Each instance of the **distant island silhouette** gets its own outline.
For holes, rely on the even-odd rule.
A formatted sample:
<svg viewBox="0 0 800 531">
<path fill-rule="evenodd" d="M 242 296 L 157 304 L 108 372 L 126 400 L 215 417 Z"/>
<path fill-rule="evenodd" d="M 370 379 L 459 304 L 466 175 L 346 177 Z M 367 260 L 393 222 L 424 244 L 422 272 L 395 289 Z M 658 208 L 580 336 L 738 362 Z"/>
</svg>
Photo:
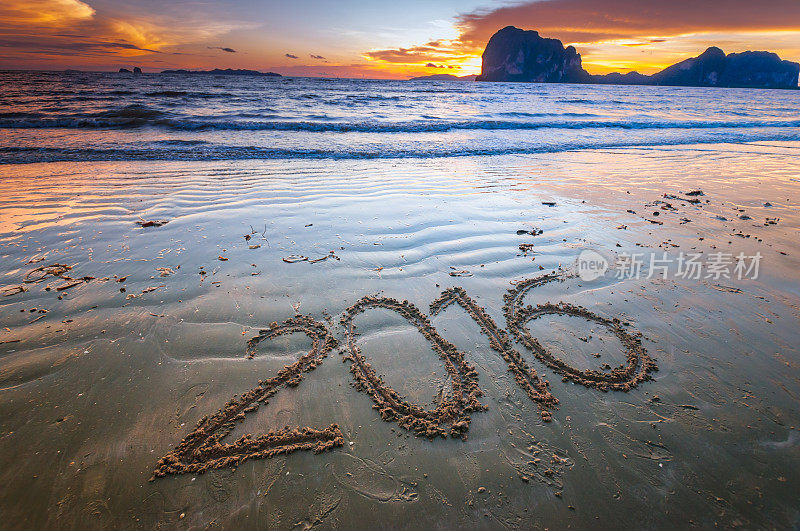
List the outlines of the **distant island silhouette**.
<svg viewBox="0 0 800 531">
<path fill-rule="evenodd" d="M 255 70 L 239 69 L 217 69 L 219 68 L 211 70 L 189 70 L 183 69 L 163 70 L 160 74 L 191 74 L 214 75 L 248 76 L 282 77 L 281 74 L 273 72 L 263 72 Z"/>
<path fill-rule="evenodd" d="M 457 76 L 450 74 L 432 74 L 434 75 L 419 76 L 410 78 L 409 81 L 422 81 L 426 80 L 437 81 L 474 81 L 477 76 L 475 75 Z"/>
<path fill-rule="evenodd" d="M 507 26 L 494 34 L 490 39 L 482 55 L 482 71 L 475 81 L 567 83 L 647 85 L 798 89 L 798 75 L 800 71 L 800 64 L 780 59 L 777 54 L 764 51 L 748 51 L 726 55 L 720 48 L 710 47 L 698 57 L 686 59 L 652 75 L 644 75 L 636 72 L 593 75 L 583 70 L 580 55 L 573 46 L 564 47 L 560 40 L 540 37 L 538 32 Z"/>
</svg>

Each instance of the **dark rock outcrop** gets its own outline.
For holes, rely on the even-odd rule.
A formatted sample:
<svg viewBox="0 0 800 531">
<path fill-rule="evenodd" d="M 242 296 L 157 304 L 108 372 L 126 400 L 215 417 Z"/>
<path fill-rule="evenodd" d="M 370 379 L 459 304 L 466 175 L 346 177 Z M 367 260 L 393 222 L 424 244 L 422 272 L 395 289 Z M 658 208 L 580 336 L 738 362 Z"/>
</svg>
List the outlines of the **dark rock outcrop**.
<svg viewBox="0 0 800 531">
<path fill-rule="evenodd" d="M 413 77 L 408 80 L 413 81 L 473 81 L 477 78 L 475 75 L 459 76 L 448 74 L 434 74 L 432 75 Z"/>
<path fill-rule="evenodd" d="M 625 74 L 615 72 L 603 75 L 592 75 L 591 83 L 602 84 L 629 85 L 642 85 L 651 84 L 651 76 L 644 75 L 634 71 L 632 71 Z"/>
<path fill-rule="evenodd" d="M 160 73 L 165 74 L 192 74 L 215 75 L 256 76 L 281 77 L 280 74 L 272 72 L 262 72 L 254 70 L 238 69 L 229 69 L 197 70 L 187 70 L 183 69 L 169 70 L 165 70 Z"/>
<path fill-rule="evenodd" d="M 724 79 L 729 81 L 734 86 L 749 87 L 789 88 L 798 88 L 798 83 L 800 76 L 800 63 L 780 59 L 777 54 L 765 51 L 747 51 L 740 53 L 732 53 L 727 55 L 727 66 Z"/>
<path fill-rule="evenodd" d="M 651 84 L 682 86 L 716 86 L 720 79 L 720 72 L 725 70 L 726 55 L 720 48 L 710 47 L 698 57 L 687 59 L 671 66 L 651 76 Z"/>
<path fill-rule="evenodd" d="M 535 31 L 526 31 L 509 26 L 495 33 L 490 39 L 482 56 L 482 71 L 475 81 L 504 81 L 566 83 L 579 83 L 721 87 L 770 88 L 797 89 L 800 64 L 784 60 L 774 53 L 759 51 L 725 54 L 720 48 L 710 47 L 699 56 L 679 62 L 651 76 L 635 72 L 600 75 L 590 75 L 582 68 L 580 56 L 572 46 L 564 47 L 560 40 L 543 38 Z"/>
<path fill-rule="evenodd" d="M 591 76 L 582 68 L 580 56 L 573 46 L 564 47 L 560 40 L 540 37 L 537 31 L 525 31 L 512 26 L 508 26 L 495 33 L 490 39 L 482 56 L 482 71 L 475 81 L 512 81 L 558 83 L 586 83 L 591 81 Z"/>
<path fill-rule="evenodd" d="M 138 67 L 134 67 L 133 72 L 133 74 L 142 74 L 142 72 L 141 68 L 137 66 Z"/>
<path fill-rule="evenodd" d="M 126 68 L 120 68 L 118 72 L 119 73 L 132 73 L 132 71 Z"/>
<path fill-rule="evenodd" d="M 651 84 L 677 86 L 740 87 L 769 88 L 797 88 L 800 64 L 780 59 L 777 54 L 763 51 L 749 51 L 725 55 L 723 51 L 716 47 L 711 47 L 698 57 L 688 59 L 671 66 L 651 76 Z"/>
</svg>

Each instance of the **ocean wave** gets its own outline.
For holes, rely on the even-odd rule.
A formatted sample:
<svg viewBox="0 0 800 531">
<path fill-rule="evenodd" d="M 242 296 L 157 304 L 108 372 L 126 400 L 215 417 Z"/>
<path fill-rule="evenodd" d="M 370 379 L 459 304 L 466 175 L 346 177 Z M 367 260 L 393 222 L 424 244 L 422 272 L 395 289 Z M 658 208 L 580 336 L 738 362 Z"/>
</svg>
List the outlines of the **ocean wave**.
<svg viewBox="0 0 800 531">
<path fill-rule="evenodd" d="M 170 139 L 166 140 L 156 140 L 151 142 L 156 145 L 175 146 L 192 146 L 209 144 L 209 142 L 204 140 L 198 140 L 176 139 Z"/>
<path fill-rule="evenodd" d="M 12 111 L 10 112 L 0 112 L 0 120 L 7 119 L 36 119 L 45 115 L 37 112 L 36 113 L 18 112 Z"/>
<path fill-rule="evenodd" d="M 145 93 L 145 96 L 156 97 L 181 97 L 189 95 L 189 92 L 185 91 L 167 90 L 161 91 L 156 91 Z"/>
<path fill-rule="evenodd" d="M 158 91 L 153 91 L 144 93 L 143 96 L 150 98 L 175 98 L 198 99 L 223 98 L 229 95 L 223 93 L 188 91 L 176 90 L 160 90 Z"/>
<path fill-rule="evenodd" d="M 365 121 L 361 122 L 283 121 L 266 121 L 218 119 L 185 119 L 168 117 L 166 112 L 139 106 L 131 106 L 121 109 L 104 111 L 88 115 L 64 117 L 38 117 L 33 115 L 16 117 L 0 116 L 0 129 L 72 128 L 106 129 L 132 127 L 152 127 L 183 131 L 286 131 L 309 132 L 411 133 L 442 132 L 461 130 L 599 129 L 604 128 L 639 130 L 654 129 L 742 129 L 765 128 L 800 128 L 800 120 L 687 120 L 683 121 L 647 120 L 585 120 L 581 119 L 524 121 L 520 120 L 469 120 L 465 121 L 429 120 L 394 122 Z"/>
<path fill-rule="evenodd" d="M 335 147 L 329 148 L 277 148 L 254 146 L 232 146 L 207 142 L 182 141 L 178 140 L 153 142 L 148 146 L 112 148 L 53 148 L 0 146 L 0 164 L 18 164 L 52 162 L 149 161 L 204 161 L 227 160 L 314 159 L 407 159 L 536 154 L 541 153 L 553 153 L 591 149 L 630 148 L 651 148 L 668 146 L 730 143 L 744 143 L 762 141 L 800 141 L 800 132 L 785 132 L 777 134 L 745 133 L 722 136 L 716 135 L 665 138 L 652 135 L 648 138 L 633 137 L 612 141 L 589 139 L 566 141 L 560 143 L 519 145 L 508 147 L 468 147 L 459 146 L 419 147 L 388 147 L 384 145 L 371 149 Z"/>
<path fill-rule="evenodd" d="M 560 113 L 538 112 L 509 111 L 507 112 L 500 112 L 496 115 L 503 116 L 521 118 L 532 118 L 555 117 L 597 118 L 601 115 L 589 113 L 576 113 L 568 112 Z"/>
<path fill-rule="evenodd" d="M 86 115 L 89 119 L 98 118 L 112 120 L 118 119 L 125 120 L 131 119 L 134 120 L 153 120 L 166 114 L 162 111 L 141 105 L 130 105 L 121 108 L 108 110 Z"/>
</svg>

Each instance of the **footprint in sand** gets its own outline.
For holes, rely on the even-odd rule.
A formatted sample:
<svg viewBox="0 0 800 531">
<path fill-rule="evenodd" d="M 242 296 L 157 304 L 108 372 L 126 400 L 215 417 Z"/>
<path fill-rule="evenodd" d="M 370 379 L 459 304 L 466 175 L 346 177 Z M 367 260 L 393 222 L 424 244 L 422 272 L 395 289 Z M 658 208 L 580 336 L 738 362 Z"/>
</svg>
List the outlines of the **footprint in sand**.
<svg viewBox="0 0 800 531">
<path fill-rule="evenodd" d="M 401 501 L 411 502 L 418 500 L 418 493 L 416 489 L 410 482 L 402 481 L 387 472 L 385 468 L 368 459 L 357 457 L 350 454 L 339 454 L 335 460 L 333 466 L 333 473 L 337 481 L 343 486 L 363 496 L 380 502 Z"/>
</svg>

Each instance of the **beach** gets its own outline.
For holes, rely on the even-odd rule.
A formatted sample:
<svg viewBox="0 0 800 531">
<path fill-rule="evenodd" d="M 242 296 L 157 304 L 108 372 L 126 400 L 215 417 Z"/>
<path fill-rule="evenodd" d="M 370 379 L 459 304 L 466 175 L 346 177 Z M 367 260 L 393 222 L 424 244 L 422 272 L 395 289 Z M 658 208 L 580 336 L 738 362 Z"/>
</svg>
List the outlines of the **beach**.
<svg viewBox="0 0 800 531">
<path fill-rule="evenodd" d="M 9 527 L 257 527 L 414 526 L 503 528 L 610 525 L 614 527 L 733 526 L 791 528 L 798 523 L 800 452 L 800 275 L 800 185 L 798 92 L 691 88 L 323 80 L 191 80 L 158 76 L 61 78 L 52 102 L 29 90 L 55 91 L 52 79 L 36 74 L 3 95 L 18 109 L 0 116 L 0 471 L 0 509 Z M 251 434 L 238 448 L 176 451 L 193 434 L 224 445 Z M 608 267 L 596 279 L 581 269 L 586 252 L 597 253 Z M 702 264 L 698 279 L 678 271 L 689 254 Z M 631 257 L 641 259 L 641 270 L 624 269 Z"/>
</svg>

